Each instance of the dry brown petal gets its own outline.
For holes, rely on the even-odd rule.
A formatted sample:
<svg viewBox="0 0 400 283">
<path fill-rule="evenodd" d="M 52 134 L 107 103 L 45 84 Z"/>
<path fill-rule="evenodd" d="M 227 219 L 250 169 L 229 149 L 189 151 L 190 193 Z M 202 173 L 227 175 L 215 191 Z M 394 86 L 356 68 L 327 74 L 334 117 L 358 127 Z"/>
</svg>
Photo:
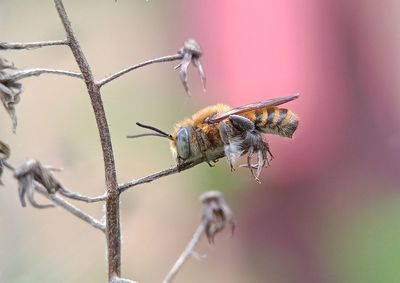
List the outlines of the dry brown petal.
<svg viewBox="0 0 400 283">
<path fill-rule="evenodd" d="M 231 225 L 232 234 L 235 226 L 234 223 L 233 214 L 231 210 L 223 198 L 221 193 L 217 191 L 210 191 L 203 194 L 200 198 L 203 204 L 203 210 L 202 221 L 205 228 L 205 233 L 209 242 L 209 243 L 213 244 L 215 235 L 224 229 L 226 225 Z"/>
<path fill-rule="evenodd" d="M 49 194 L 53 194 L 63 186 L 55 178 L 52 174 L 51 170 L 41 165 L 39 161 L 32 159 L 26 162 L 14 171 L 14 177 L 18 180 L 19 184 L 19 195 L 22 206 L 26 206 L 25 195 L 26 195 L 29 201 L 34 207 L 39 208 L 43 208 L 50 207 L 53 205 L 40 205 L 35 201 L 33 196 L 37 186 L 41 186 L 45 188 Z"/>
<path fill-rule="evenodd" d="M 0 185 L 3 185 L 3 183 L 1 179 L 3 173 L 4 167 L 4 160 L 6 160 L 10 155 L 10 148 L 5 143 L 0 140 Z"/>
<path fill-rule="evenodd" d="M 0 160 L 4 160 L 9 158 L 10 154 L 10 150 L 9 146 L 0 140 Z"/>
<path fill-rule="evenodd" d="M 9 115 L 12 121 L 13 125 L 13 131 L 15 132 L 17 125 L 17 118 L 15 109 L 15 105 L 20 101 L 20 95 L 22 92 L 22 84 L 18 82 L 14 79 L 15 75 L 18 71 L 10 62 L 5 59 L 0 57 L 0 99 L 2 103 Z"/>
<path fill-rule="evenodd" d="M 191 62 L 198 71 L 200 75 L 204 92 L 205 90 L 206 76 L 203 68 L 200 61 L 200 58 L 202 54 L 202 51 L 199 44 L 193 39 L 188 39 L 184 44 L 184 45 L 179 51 L 180 54 L 184 54 L 181 63 L 175 68 L 179 68 L 180 75 L 180 79 L 182 83 L 187 94 L 190 95 L 190 92 L 188 82 L 188 68 Z"/>
</svg>

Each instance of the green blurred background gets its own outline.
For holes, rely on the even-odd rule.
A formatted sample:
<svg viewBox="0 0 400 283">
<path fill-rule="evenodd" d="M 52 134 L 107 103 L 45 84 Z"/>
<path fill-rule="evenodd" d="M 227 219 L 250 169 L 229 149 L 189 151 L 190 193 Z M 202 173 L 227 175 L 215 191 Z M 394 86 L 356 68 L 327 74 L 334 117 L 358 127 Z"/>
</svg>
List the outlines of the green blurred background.
<svg viewBox="0 0 400 283">
<path fill-rule="evenodd" d="M 141 282 L 161 282 L 198 225 L 201 210 L 198 198 L 203 191 L 221 189 L 236 216 L 237 228 L 233 238 L 227 232 L 217 236 L 215 246 L 210 246 L 204 238 L 196 250 L 207 255 L 205 261 L 189 260 L 174 282 L 363 283 L 400 281 L 400 188 L 399 166 L 400 148 L 399 81 L 400 5 L 397 1 L 384 0 L 377 4 L 373 1 L 316 0 L 298 1 L 210 1 L 109 1 L 65 1 L 65 6 L 96 78 L 101 78 L 128 66 L 152 58 L 175 53 L 189 36 L 198 40 L 204 51 L 202 61 L 207 74 L 207 94 L 202 94 L 197 73 L 191 69 L 189 79 L 193 95 L 189 99 L 184 92 L 172 63 L 149 66 L 126 75 L 104 87 L 102 93 L 112 136 L 119 183 L 175 165 L 167 141 L 154 138 L 127 140 L 125 135 L 142 132 L 134 123 L 139 120 L 170 132 L 176 122 L 207 105 L 223 102 L 234 106 L 259 100 L 300 92 L 302 97 L 286 106 L 301 116 L 301 123 L 293 140 L 268 137 L 275 159 L 261 176 L 262 185 L 256 184 L 247 170 L 230 171 L 224 159 L 213 168 L 203 164 L 192 169 L 134 189 L 122 194 L 123 276 Z M 17 107 L 19 125 L 16 134 L 11 134 L 11 122 L 4 110 L 0 109 L 0 138 L 12 147 L 11 162 L 17 165 L 32 157 L 52 166 L 65 168 L 57 176 L 65 186 L 88 196 L 104 193 L 103 161 L 94 117 L 83 82 L 76 79 L 49 75 L 22 80 L 25 90 Z M 0 194 L 0 282 L 105 282 L 107 275 L 105 240 L 102 234 L 60 209 L 37 210 L 31 207 L 20 208 L 15 181 L 6 172 Z M 64 33 L 52 1 L 2 1 L 0 5 L 0 41 L 21 42 L 63 39 Z M 0 53 L 19 68 L 44 67 L 71 70 L 78 70 L 67 47 L 49 47 L 30 51 L 5 51 Z M 100 219 L 103 209 L 100 204 L 77 205 Z"/>
</svg>

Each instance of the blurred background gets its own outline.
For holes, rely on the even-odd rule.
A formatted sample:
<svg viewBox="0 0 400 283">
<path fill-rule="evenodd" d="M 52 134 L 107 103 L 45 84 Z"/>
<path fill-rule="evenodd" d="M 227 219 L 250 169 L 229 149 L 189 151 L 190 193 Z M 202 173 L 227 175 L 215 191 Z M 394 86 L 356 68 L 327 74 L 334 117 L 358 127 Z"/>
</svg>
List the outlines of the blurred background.
<svg viewBox="0 0 400 283">
<path fill-rule="evenodd" d="M 222 190 L 236 217 L 237 228 L 233 238 L 226 232 L 216 236 L 216 246 L 210 246 L 204 238 L 196 250 L 207 259 L 200 261 L 191 258 L 173 282 L 361 283 L 374 282 L 400 282 L 400 114 L 400 79 L 400 2 L 395 0 L 371 1 L 319 0 L 183 1 L 66 1 L 64 4 L 96 78 L 100 79 L 130 65 L 149 59 L 175 53 L 189 36 L 195 38 L 203 48 L 202 62 L 207 74 L 207 94 L 202 93 L 197 72 L 191 68 L 189 79 L 193 96 L 189 98 L 184 92 L 172 63 L 153 65 L 128 74 L 104 87 L 102 93 L 112 135 L 119 182 L 124 182 L 174 165 L 167 141 L 155 138 L 128 140 L 125 135 L 143 132 L 134 124 L 137 120 L 171 132 L 175 123 L 207 105 L 221 102 L 235 106 L 264 99 L 300 93 L 300 98 L 285 105 L 300 116 L 301 122 L 293 140 L 267 136 L 274 158 L 271 167 L 264 169 L 259 186 L 246 169 L 231 172 L 225 159 L 210 169 L 205 163 L 187 171 L 130 190 L 122 195 L 123 276 L 141 282 L 161 282 L 191 237 L 199 222 L 201 209 L 198 197 L 202 192 L 213 189 Z M 12 150 L 11 162 L 16 165 L 31 157 L 64 170 L 56 176 L 70 189 L 90 196 L 104 193 L 104 172 L 99 139 L 89 99 L 83 82 L 73 78 L 47 75 L 23 80 L 25 90 L 17 107 L 19 125 L 16 134 L 12 134 L 10 118 L 0 106 L 0 139 L 9 144 Z M 31 207 L 22 208 L 18 200 L 16 183 L 6 171 L 0 193 L 0 282 L 106 282 L 105 238 L 99 232 L 61 209 L 38 210 Z M 63 39 L 64 33 L 52 1 L 0 1 L 0 41 L 24 42 Z M 0 54 L 20 68 L 44 67 L 71 70 L 78 69 L 67 47 L 49 47 L 30 51 L 4 51 Z M 77 205 L 100 219 L 103 209 L 101 204 Z"/>
</svg>

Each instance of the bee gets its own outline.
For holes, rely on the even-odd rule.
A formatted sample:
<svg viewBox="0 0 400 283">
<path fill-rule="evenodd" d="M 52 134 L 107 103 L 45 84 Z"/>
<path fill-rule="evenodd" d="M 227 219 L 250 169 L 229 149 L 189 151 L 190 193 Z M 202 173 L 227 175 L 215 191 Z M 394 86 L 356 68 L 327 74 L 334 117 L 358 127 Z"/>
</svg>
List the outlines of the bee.
<svg viewBox="0 0 400 283">
<path fill-rule="evenodd" d="M 170 147 L 173 155 L 177 162 L 178 166 L 184 163 L 195 164 L 206 162 L 211 166 L 221 158 L 226 156 L 231 169 L 235 170 L 235 165 L 239 157 L 247 154 L 247 164 L 239 166 L 249 168 L 254 178 L 258 183 L 262 168 L 268 166 L 273 157 L 267 141 L 262 138 L 263 133 L 278 135 L 284 137 L 291 138 L 298 127 L 299 121 L 298 116 L 290 110 L 277 106 L 298 98 L 298 94 L 290 96 L 265 100 L 233 108 L 223 104 L 218 104 L 207 107 L 194 114 L 191 118 L 187 118 L 177 124 L 173 132 L 168 134 L 152 126 L 136 123 L 140 127 L 152 130 L 153 132 L 129 136 L 127 138 L 135 138 L 145 136 L 156 136 L 170 139 Z"/>
</svg>

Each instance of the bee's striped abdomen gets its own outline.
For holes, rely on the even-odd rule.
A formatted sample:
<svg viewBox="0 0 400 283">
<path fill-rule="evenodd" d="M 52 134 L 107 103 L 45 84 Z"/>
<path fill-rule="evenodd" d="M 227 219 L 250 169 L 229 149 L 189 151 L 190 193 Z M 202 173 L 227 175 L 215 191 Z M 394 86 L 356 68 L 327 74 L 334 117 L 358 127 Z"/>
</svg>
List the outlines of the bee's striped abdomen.
<svg viewBox="0 0 400 283">
<path fill-rule="evenodd" d="M 286 109 L 278 109 L 279 111 L 279 117 L 275 125 L 275 126 L 280 127 L 278 126 L 284 125 L 283 122 L 287 116 L 287 114 L 288 110 Z"/>
<path fill-rule="evenodd" d="M 273 107 L 268 108 L 264 109 L 258 113 L 256 113 L 255 126 L 262 132 L 280 135 L 280 136 L 291 137 L 297 127 L 298 123 L 297 117 L 294 113 L 289 110 L 283 108 Z"/>
<path fill-rule="evenodd" d="M 261 109 L 260 110 L 256 112 L 256 116 L 255 125 L 256 127 L 261 129 L 266 127 L 270 127 L 278 122 L 279 118 L 279 108 L 275 107 L 271 107 L 267 108 Z"/>
</svg>

